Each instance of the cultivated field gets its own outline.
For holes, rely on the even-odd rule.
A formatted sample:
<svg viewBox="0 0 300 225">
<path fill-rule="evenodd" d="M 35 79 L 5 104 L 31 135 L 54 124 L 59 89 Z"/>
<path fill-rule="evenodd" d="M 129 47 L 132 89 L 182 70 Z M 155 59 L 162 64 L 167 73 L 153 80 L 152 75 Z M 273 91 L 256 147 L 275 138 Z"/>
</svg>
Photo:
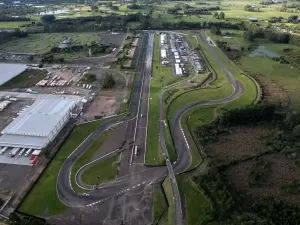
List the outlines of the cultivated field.
<svg viewBox="0 0 300 225">
<path fill-rule="evenodd" d="M 40 33 L 38 34 L 29 34 L 27 38 L 15 39 L 0 45 L 0 51 L 10 52 L 31 53 L 39 53 L 39 54 L 47 52 L 54 46 L 60 46 L 64 40 L 71 39 L 71 41 L 77 44 L 83 45 L 91 43 L 93 41 L 97 42 L 101 40 L 98 33 L 45 33 Z"/>
</svg>

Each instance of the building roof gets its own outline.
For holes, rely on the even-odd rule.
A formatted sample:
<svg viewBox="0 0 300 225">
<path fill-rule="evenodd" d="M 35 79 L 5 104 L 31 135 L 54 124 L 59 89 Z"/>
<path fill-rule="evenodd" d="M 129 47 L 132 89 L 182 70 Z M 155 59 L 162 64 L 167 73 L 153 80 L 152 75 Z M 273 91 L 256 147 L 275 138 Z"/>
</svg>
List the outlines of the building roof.
<svg viewBox="0 0 300 225">
<path fill-rule="evenodd" d="M 33 105 L 26 110 L 10 124 L 0 133 L 5 134 L 10 134 L 30 136 L 45 137 L 50 136 L 53 130 L 54 130 L 58 123 L 62 121 L 67 113 L 76 105 L 76 101 L 71 99 L 53 98 L 48 99 L 39 99 L 35 101 Z"/>
<path fill-rule="evenodd" d="M 0 63 L 0 85 L 4 84 L 5 83 L 21 73 L 26 70 L 27 66 L 24 64 L 4 64 Z"/>
<path fill-rule="evenodd" d="M 27 109 L 1 132 L 3 134 L 0 138 L 0 146 L 16 147 L 21 148 L 43 149 L 53 139 L 66 123 L 70 117 L 70 112 L 79 100 L 55 97 L 44 99 L 37 99 L 32 106 Z"/>
<path fill-rule="evenodd" d="M 176 64 L 175 62 L 175 69 L 176 75 L 182 75 L 182 70 L 177 62 Z"/>
<path fill-rule="evenodd" d="M 27 136 L 15 135 L 7 135 L 5 134 L 0 137 L 0 146 L 16 147 L 21 148 L 41 149 L 45 147 L 49 141 L 44 137 Z"/>
<path fill-rule="evenodd" d="M 167 54 L 166 55 L 166 51 L 167 50 L 163 49 L 161 51 L 161 56 L 162 58 L 166 58 Z"/>
</svg>

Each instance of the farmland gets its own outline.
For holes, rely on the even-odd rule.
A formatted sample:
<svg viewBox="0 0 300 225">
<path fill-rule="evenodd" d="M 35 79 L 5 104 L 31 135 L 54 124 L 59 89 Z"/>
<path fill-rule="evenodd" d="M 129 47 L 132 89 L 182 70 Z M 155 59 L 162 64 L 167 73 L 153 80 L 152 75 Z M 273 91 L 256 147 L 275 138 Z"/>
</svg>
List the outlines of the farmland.
<svg viewBox="0 0 300 225">
<path fill-rule="evenodd" d="M 32 52 L 37 53 L 45 53 L 49 51 L 53 46 L 58 46 L 65 40 L 69 39 L 73 42 L 77 44 L 83 45 L 91 43 L 93 41 L 100 41 L 100 36 L 96 33 L 49 33 L 51 34 L 43 33 L 39 34 L 29 34 L 28 37 L 20 39 L 15 39 L 5 43 L 5 44 L 0 45 L 0 51 L 2 51 L 28 53 Z"/>
</svg>

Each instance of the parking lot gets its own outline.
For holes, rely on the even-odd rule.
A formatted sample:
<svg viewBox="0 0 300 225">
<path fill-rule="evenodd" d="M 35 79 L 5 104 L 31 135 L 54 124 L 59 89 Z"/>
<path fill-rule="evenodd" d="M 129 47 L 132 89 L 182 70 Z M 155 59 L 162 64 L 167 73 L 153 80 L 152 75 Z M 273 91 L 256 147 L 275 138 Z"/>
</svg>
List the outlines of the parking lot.
<svg viewBox="0 0 300 225">
<path fill-rule="evenodd" d="M 36 156 L 33 149 L 14 148 L 10 147 L 11 148 L 1 147 L 0 150 L 0 163 L 7 164 L 23 165 L 32 166 L 38 163 L 40 161 L 39 160 L 38 156 Z"/>
<path fill-rule="evenodd" d="M 17 191 L 18 188 L 23 185 L 25 178 L 26 180 L 26 176 L 30 173 L 31 168 L 32 167 L 19 165 L 5 164 L 0 163 L 0 193 L 3 194 L 10 195 Z"/>
</svg>

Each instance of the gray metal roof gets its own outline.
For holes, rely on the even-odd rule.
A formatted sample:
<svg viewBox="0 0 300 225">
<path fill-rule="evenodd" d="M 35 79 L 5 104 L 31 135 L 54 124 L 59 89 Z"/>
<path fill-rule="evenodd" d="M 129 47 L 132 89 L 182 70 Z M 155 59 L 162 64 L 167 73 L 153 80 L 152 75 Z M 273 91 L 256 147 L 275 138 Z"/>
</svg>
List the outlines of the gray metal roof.
<svg viewBox="0 0 300 225">
<path fill-rule="evenodd" d="M 55 128 L 61 123 L 68 117 L 68 113 L 75 107 L 76 101 L 71 99 L 53 98 L 47 99 L 38 99 L 34 102 L 32 106 L 27 109 L 1 132 L 3 134 L 10 134 L 30 136 L 49 137 Z"/>
<path fill-rule="evenodd" d="M 47 145 L 49 141 L 48 140 L 46 137 L 25 136 L 15 135 L 7 135 L 5 134 L 0 137 L 0 146 L 14 147 L 23 148 L 42 149 Z"/>
<path fill-rule="evenodd" d="M 11 79 L 18 75 L 22 72 L 26 70 L 27 66 L 24 64 L 6 64 L 0 63 L 0 85 L 4 84 L 5 83 Z"/>
</svg>

